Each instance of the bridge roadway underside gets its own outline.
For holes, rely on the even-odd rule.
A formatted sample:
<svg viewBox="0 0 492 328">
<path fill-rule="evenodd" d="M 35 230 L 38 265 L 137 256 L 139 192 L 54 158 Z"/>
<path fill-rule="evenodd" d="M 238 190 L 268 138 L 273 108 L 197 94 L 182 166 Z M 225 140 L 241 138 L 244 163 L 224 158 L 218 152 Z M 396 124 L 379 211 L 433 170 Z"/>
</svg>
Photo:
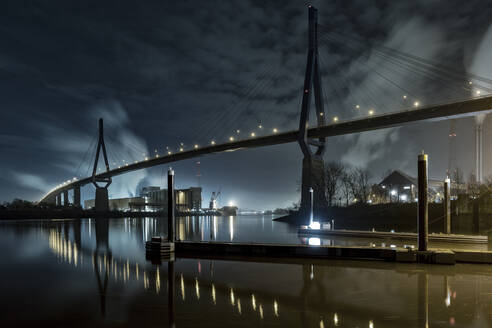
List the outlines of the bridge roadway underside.
<svg viewBox="0 0 492 328">
<path fill-rule="evenodd" d="M 435 121 L 472 116 L 481 113 L 489 113 L 492 109 L 492 96 L 473 99 L 403 111 L 351 120 L 309 129 L 308 136 L 312 138 L 321 137 L 329 137 L 375 130 L 406 125 L 411 123 L 425 121 Z M 140 162 L 123 166 L 97 175 L 98 179 L 117 176 L 129 172 L 193 158 L 209 154 L 275 145 L 290 143 L 298 141 L 298 130 L 271 135 L 204 147 L 155 158 Z M 89 177 L 68 184 L 51 192 L 42 198 L 41 202 L 45 202 L 64 191 L 89 184 L 93 180 Z"/>
</svg>

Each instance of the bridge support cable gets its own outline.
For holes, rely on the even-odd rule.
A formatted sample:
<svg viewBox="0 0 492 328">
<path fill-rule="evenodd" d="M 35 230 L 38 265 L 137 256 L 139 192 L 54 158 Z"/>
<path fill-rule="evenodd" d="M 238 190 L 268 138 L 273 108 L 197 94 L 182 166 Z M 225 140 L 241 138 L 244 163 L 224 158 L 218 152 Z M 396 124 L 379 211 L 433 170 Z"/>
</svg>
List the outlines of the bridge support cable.
<svg viewBox="0 0 492 328">
<path fill-rule="evenodd" d="M 262 86 L 265 81 L 265 76 L 271 75 L 274 71 L 279 69 L 271 65 L 267 65 L 262 72 L 261 72 L 251 81 L 248 84 L 237 97 L 238 98 L 234 104 L 221 111 L 217 111 L 202 125 L 206 127 L 205 129 L 196 129 L 197 133 L 192 136 L 192 140 L 200 141 L 204 140 L 208 143 L 211 138 L 217 138 L 213 134 L 217 132 L 217 128 L 223 129 L 223 127 L 228 125 L 226 121 L 230 116 L 242 109 L 246 100 L 256 93 Z"/>
<path fill-rule="evenodd" d="M 381 72 L 382 69 L 391 70 L 396 73 L 388 64 L 393 64 L 399 69 L 403 69 L 414 74 L 419 74 L 427 78 L 432 79 L 444 84 L 445 88 L 442 89 L 445 90 L 450 91 L 450 86 L 448 82 L 435 74 L 437 73 L 430 71 L 423 71 L 420 67 L 410 66 L 412 65 L 390 57 L 385 54 L 381 54 L 374 50 L 373 54 L 384 59 L 384 65 L 380 65 L 377 63 L 371 65 L 367 71 L 367 75 L 373 73 L 390 85 L 392 88 L 396 88 L 400 91 L 404 91 L 404 98 L 408 100 L 412 97 L 419 103 L 424 100 L 427 103 L 431 103 L 430 98 L 435 98 L 435 92 L 427 92 L 431 95 L 422 95 L 416 96 L 414 92 L 410 92 L 407 88 L 404 88 L 401 84 L 396 82 L 391 78 Z M 466 77 L 463 77 L 460 81 L 452 80 L 454 84 L 450 85 L 456 89 L 458 88 L 465 90 L 465 83 Z M 388 93 L 386 88 L 377 81 L 375 81 L 374 85 L 379 87 L 382 95 L 387 95 Z M 351 40 L 342 42 L 339 39 L 334 41 L 353 50 L 354 46 L 349 45 Z M 408 79 L 408 74 L 405 74 L 403 78 Z M 400 97 L 395 97 L 390 99 L 392 100 L 398 99 Z M 419 83 L 408 83 L 413 85 Z"/>
<path fill-rule="evenodd" d="M 474 88 L 489 92 L 492 92 L 491 88 L 476 82 L 479 81 L 488 85 L 492 85 L 492 80 L 472 73 L 462 72 L 414 55 L 407 54 L 401 51 L 377 44 L 372 46 L 373 54 L 380 56 L 396 61 L 407 66 L 409 70 L 420 73 L 425 72 L 443 80 L 453 82 L 465 87 L 465 82 L 471 82 L 469 78 L 476 80 L 473 84 Z M 351 44 L 356 47 L 361 44 L 365 45 L 369 42 L 360 39 L 344 35 L 334 31 L 333 34 L 328 33 L 324 35 L 324 37 L 345 46 Z M 408 67 L 411 64 L 411 68 Z"/>
<path fill-rule="evenodd" d="M 223 139 L 227 136 L 231 136 L 238 128 L 240 131 L 244 129 L 244 122 L 239 118 L 250 115 L 250 107 L 254 101 L 255 102 L 269 94 L 272 87 L 272 81 L 282 72 L 279 66 L 273 65 L 275 66 L 270 66 L 268 70 L 257 76 L 253 83 L 252 87 L 243 94 L 234 105 L 225 110 L 218 112 L 213 120 L 206 124 L 207 128 L 198 130 L 200 133 L 195 136 L 196 140 L 206 140 L 207 143 L 214 139 Z M 230 127 L 230 131 L 224 129 L 224 127 Z M 235 134 L 236 138 L 245 133 L 239 135 Z M 254 127 L 249 127 L 249 130 L 254 129 Z M 260 122 L 255 122 L 255 128 L 258 123 Z"/>
</svg>

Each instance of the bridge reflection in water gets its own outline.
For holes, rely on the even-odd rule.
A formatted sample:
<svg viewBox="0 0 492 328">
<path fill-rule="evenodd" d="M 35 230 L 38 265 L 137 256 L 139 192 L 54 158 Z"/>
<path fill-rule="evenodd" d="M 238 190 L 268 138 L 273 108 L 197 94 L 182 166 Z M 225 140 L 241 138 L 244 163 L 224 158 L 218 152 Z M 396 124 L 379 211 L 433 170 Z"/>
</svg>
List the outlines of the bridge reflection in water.
<svg viewBox="0 0 492 328">
<path fill-rule="evenodd" d="M 233 323 L 237 321 L 253 323 L 263 321 L 268 325 L 319 327 L 346 326 L 375 327 L 414 326 L 424 327 L 432 322 L 453 325 L 462 323 L 491 324 L 490 319 L 492 287 L 492 271 L 469 265 L 441 266 L 350 261 L 282 260 L 270 264 L 271 259 L 259 259 L 252 261 L 223 261 L 179 258 L 173 263 L 152 264 L 143 258 L 145 236 L 159 233 L 165 227 L 153 219 L 104 220 L 79 220 L 56 222 L 33 228 L 41 231 L 60 264 L 82 272 L 89 270 L 93 277 L 90 289 L 97 285 L 101 317 L 114 317 L 114 311 L 132 311 L 133 315 L 151 317 L 147 321 L 158 322 L 170 326 L 200 325 L 204 313 L 209 313 L 207 319 L 210 324 Z M 221 235 L 220 230 L 212 228 L 222 219 L 229 225 L 228 218 L 211 218 L 211 237 Z M 197 223 L 190 218 L 180 222 L 190 232 Z M 203 229 L 195 229 L 195 234 L 203 236 Z M 231 237 L 235 234 L 228 231 L 225 236 Z M 115 245 L 126 245 L 121 250 Z M 127 308 L 120 303 L 128 303 Z"/>
</svg>

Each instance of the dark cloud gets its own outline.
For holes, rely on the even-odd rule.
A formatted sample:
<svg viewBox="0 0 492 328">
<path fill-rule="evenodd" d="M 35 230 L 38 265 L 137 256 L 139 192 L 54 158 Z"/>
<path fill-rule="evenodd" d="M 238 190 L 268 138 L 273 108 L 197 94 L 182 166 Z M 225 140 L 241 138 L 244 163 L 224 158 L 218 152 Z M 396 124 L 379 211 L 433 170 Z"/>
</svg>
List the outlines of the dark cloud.
<svg viewBox="0 0 492 328">
<path fill-rule="evenodd" d="M 3 1 L 0 10 L 0 117 L 2 162 L 0 178 L 6 181 L 0 191 L 0 199 L 9 200 L 14 197 L 37 199 L 41 193 L 39 185 L 46 183 L 47 189 L 81 172 L 87 172 L 87 164 L 79 165 L 96 133 L 97 117 L 104 116 L 113 142 L 108 141 L 114 160 L 132 160 L 157 150 L 163 154 L 166 145 L 175 149 L 182 142 L 187 146 L 209 143 L 211 139 L 224 140 L 237 129 L 248 134 L 260 123 L 267 129 L 274 127 L 284 130 L 296 129 L 305 66 L 307 10 L 303 1 L 107 1 L 26 1 Z M 389 96 L 388 86 L 373 71 L 385 72 L 396 83 L 417 93 L 423 91 L 445 100 L 451 91 L 426 77 L 403 73 L 375 53 L 373 45 L 381 44 L 452 66 L 464 73 L 477 67 L 477 50 L 488 52 L 480 43 L 490 24 L 491 5 L 483 1 L 365 1 L 311 1 L 318 9 L 324 35 L 335 32 L 363 39 L 364 43 L 339 44 L 324 40 L 321 47 L 327 115 L 347 119 L 359 114 L 353 108 L 354 102 L 365 102 L 366 107 L 378 105 L 378 113 L 393 110 L 402 104 Z M 215 155 L 201 159 L 205 199 L 210 191 L 222 187 L 226 197 L 235 198 L 242 206 L 262 208 L 288 204 L 297 198 L 296 181 L 300 179 L 300 152 L 296 145 L 276 147 Z M 331 139 L 326 158 L 369 167 L 377 177 L 388 168 L 401 168 L 415 173 L 414 157 L 423 148 L 429 151 L 432 159 L 431 174 L 441 178 L 447 164 L 447 123 L 432 124 L 432 131 L 428 131 L 429 124 Z M 148 183 L 163 184 L 162 168 L 156 168 L 117 179 L 111 190 L 113 196 L 135 193 L 136 186 Z M 194 160 L 176 164 L 180 185 L 196 184 Z M 472 119 L 459 122 L 463 144 L 472 142 Z M 466 172 L 471 170 L 472 162 L 466 151 L 458 163 Z M 26 177 L 34 179 L 32 187 L 25 184 Z"/>
</svg>

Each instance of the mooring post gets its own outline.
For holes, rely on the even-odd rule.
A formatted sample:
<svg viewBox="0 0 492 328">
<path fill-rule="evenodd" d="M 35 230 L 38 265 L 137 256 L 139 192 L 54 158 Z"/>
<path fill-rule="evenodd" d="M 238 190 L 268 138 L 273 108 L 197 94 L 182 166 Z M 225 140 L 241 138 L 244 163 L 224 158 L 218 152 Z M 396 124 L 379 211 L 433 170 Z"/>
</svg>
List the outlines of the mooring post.
<svg viewBox="0 0 492 328">
<path fill-rule="evenodd" d="M 174 180 L 174 172 L 171 167 L 170 169 L 169 167 L 168 174 L 168 241 L 172 243 L 174 242 L 175 238 L 175 203 Z"/>
<path fill-rule="evenodd" d="M 450 192 L 450 185 L 451 183 L 449 178 L 446 178 L 444 182 L 444 198 L 443 202 L 444 208 L 444 215 L 445 219 L 444 232 L 448 234 L 452 233 L 451 232 L 451 223 Z"/>
<path fill-rule="evenodd" d="M 312 187 L 310 187 L 309 190 L 310 200 L 309 204 L 310 208 L 309 209 L 310 221 L 310 225 L 311 227 L 314 221 L 313 214 L 314 196 L 313 198 L 314 191 Z"/>
<path fill-rule="evenodd" d="M 427 251 L 428 239 L 428 155 L 423 153 L 418 156 L 418 225 L 418 251 Z"/>
</svg>

